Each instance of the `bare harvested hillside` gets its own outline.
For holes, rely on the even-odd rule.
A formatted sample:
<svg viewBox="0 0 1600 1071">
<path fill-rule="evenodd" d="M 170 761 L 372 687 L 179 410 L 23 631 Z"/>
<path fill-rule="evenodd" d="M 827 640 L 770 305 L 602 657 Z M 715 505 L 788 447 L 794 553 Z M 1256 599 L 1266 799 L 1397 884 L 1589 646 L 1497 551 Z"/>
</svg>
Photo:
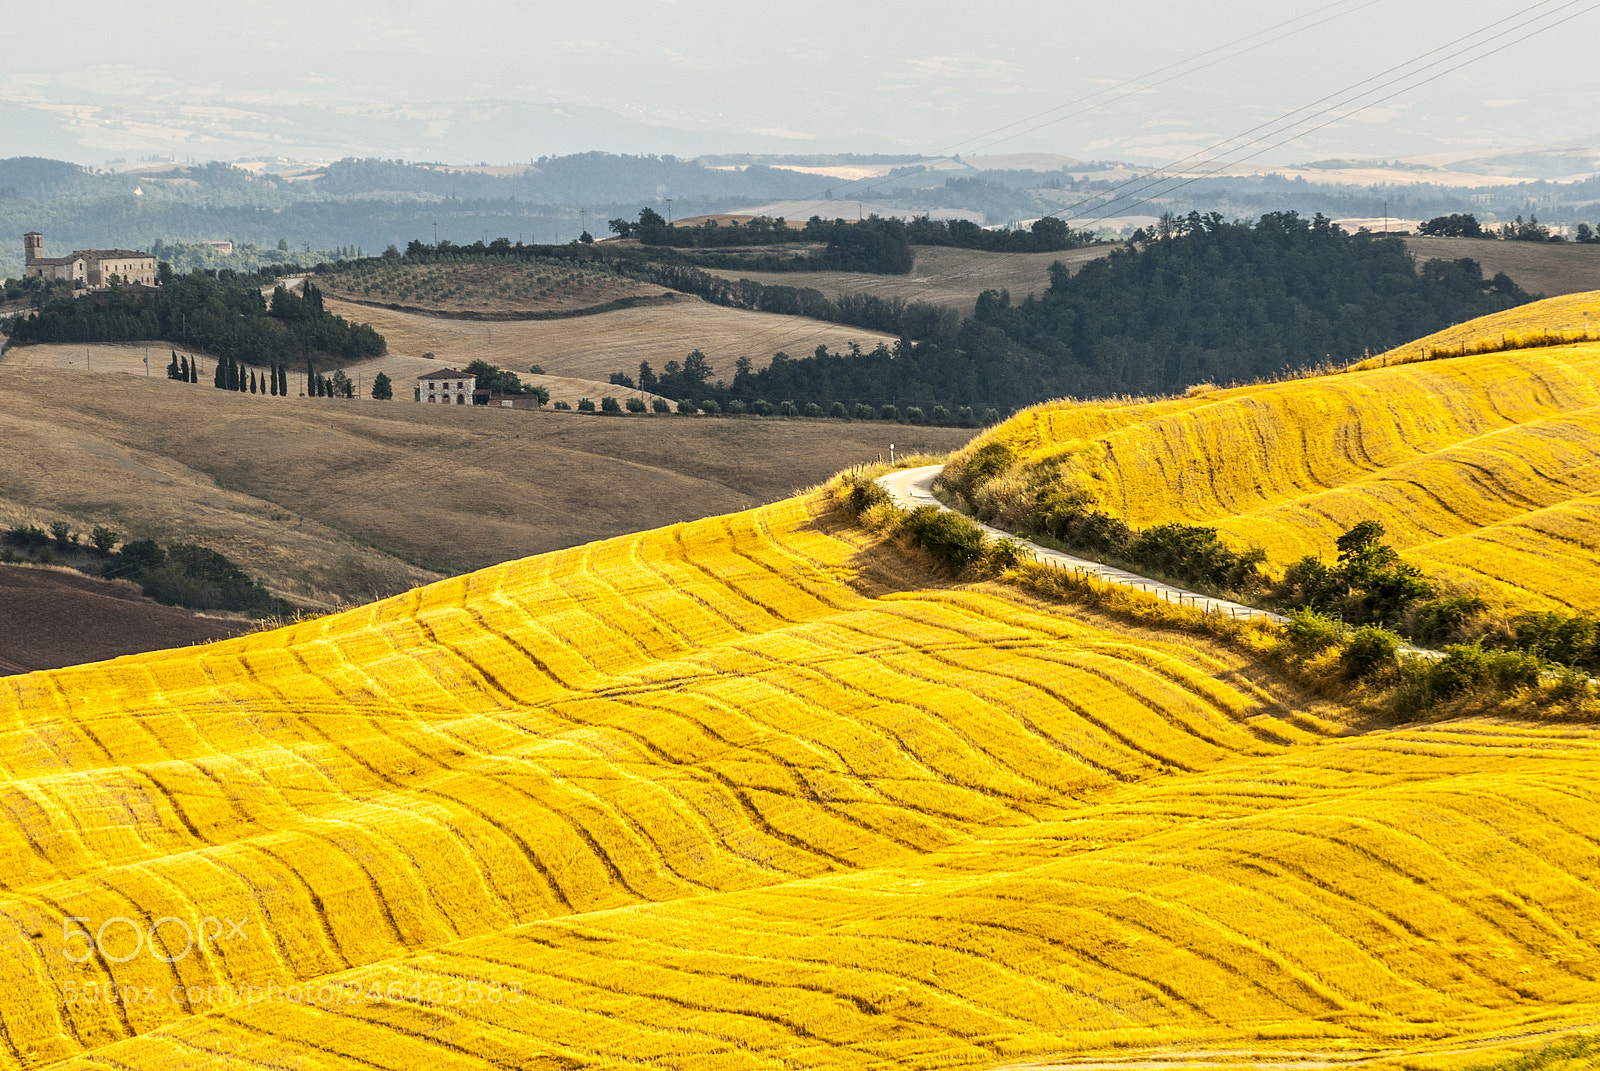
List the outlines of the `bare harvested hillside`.
<svg viewBox="0 0 1600 1071">
<path fill-rule="evenodd" d="M 885 298 L 928 302 L 954 308 L 967 316 L 973 312 L 977 296 L 985 289 L 1007 289 L 1019 300 L 1029 293 L 1042 293 L 1049 285 L 1049 267 L 1058 260 L 1075 272 L 1085 264 L 1104 256 L 1120 246 L 1107 245 L 1054 253 L 998 253 L 948 247 L 915 246 L 915 263 L 910 275 L 884 276 L 845 272 L 771 273 L 717 270 L 712 273 L 733 279 L 749 279 L 763 284 L 815 288 L 830 298 L 838 294 L 870 294 Z M 805 352 L 794 347 L 790 352 Z"/>
<path fill-rule="evenodd" d="M 670 360 L 682 361 L 689 352 L 698 348 L 711 359 L 717 377 L 731 379 L 736 358 L 747 355 L 757 367 L 765 367 L 776 349 L 808 354 L 819 344 L 842 350 L 854 341 L 866 349 L 893 338 L 879 332 L 796 317 L 731 309 L 682 295 L 673 303 L 549 321 L 475 322 L 393 311 L 329 299 L 326 308 L 349 319 L 369 323 L 386 338 L 391 353 L 415 356 L 430 351 L 446 362 L 464 363 L 481 358 L 499 366 L 524 371 L 536 363 L 549 374 L 604 381 L 614 371 L 634 372 L 646 360 L 658 371 Z"/>
<path fill-rule="evenodd" d="M 1600 244 L 1548 243 L 1483 239 L 1416 237 L 1406 238 L 1407 246 L 1419 260 L 1472 258 L 1480 263 L 1487 278 L 1503 271 L 1528 293 L 1554 296 L 1600 289 Z"/>
<path fill-rule="evenodd" d="M 0 378 L 0 525 L 70 519 L 79 527 L 105 522 L 128 536 L 203 542 L 235 559 L 279 594 L 316 606 L 387 595 L 448 573 L 775 500 L 889 449 L 947 451 L 968 440 L 972 431 L 845 422 L 748 418 L 622 417 L 429 406 L 409 402 L 342 401 L 241 395 L 158 379 L 62 370 L 44 378 L 13 367 L 26 350 L 8 352 Z"/>
</svg>

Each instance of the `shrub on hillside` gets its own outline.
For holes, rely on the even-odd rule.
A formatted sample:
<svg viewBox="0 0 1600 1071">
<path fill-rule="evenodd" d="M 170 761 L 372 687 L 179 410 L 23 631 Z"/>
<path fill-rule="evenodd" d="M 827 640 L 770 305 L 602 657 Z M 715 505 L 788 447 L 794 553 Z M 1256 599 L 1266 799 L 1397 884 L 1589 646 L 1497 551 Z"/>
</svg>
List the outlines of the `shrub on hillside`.
<svg viewBox="0 0 1600 1071">
<path fill-rule="evenodd" d="M 623 410 L 619 402 L 615 397 L 609 396 L 604 396 L 601 401 L 601 411 L 608 414 L 621 414 Z"/>
<path fill-rule="evenodd" d="M 671 411 L 671 406 L 666 399 L 658 397 L 651 402 L 653 411 L 657 414 L 669 414 Z"/>
<path fill-rule="evenodd" d="M 983 554 L 984 534 L 981 528 L 968 518 L 937 506 L 927 505 L 917 507 L 907 515 L 903 527 L 915 545 L 927 550 L 955 570 L 965 569 Z"/>
<path fill-rule="evenodd" d="M 1396 666 L 1400 637 L 1395 633 L 1379 626 L 1367 625 L 1352 631 L 1339 655 L 1340 668 L 1346 677 L 1355 680 L 1368 680 Z"/>
</svg>

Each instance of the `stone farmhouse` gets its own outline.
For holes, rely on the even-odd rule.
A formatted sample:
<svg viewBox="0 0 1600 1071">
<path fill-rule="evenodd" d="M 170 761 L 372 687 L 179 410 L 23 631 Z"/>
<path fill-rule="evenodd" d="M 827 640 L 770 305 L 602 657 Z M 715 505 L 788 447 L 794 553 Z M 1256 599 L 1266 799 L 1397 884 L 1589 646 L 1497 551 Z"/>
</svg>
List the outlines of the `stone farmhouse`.
<svg viewBox="0 0 1600 1071">
<path fill-rule="evenodd" d="M 415 401 L 428 403 L 467 405 L 473 404 L 473 396 L 477 381 L 473 374 L 449 368 L 445 368 L 418 376 L 418 381 L 415 390 Z"/>
<path fill-rule="evenodd" d="M 102 289 L 110 286 L 113 278 L 124 284 L 138 284 L 154 286 L 156 282 L 156 259 L 146 253 L 120 249 L 77 250 L 65 257 L 44 257 L 44 236 L 39 232 L 30 232 L 24 235 L 25 259 L 25 274 L 49 280 L 66 280 L 90 289 Z"/>
<path fill-rule="evenodd" d="M 474 405 L 518 409 L 539 409 L 540 405 L 537 395 L 509 395 L 476 388 L 476 378 L 472 373 L 446 368 L 420 375 L 413 394 L 416 401 L 439 404 Z"/>
</svg>

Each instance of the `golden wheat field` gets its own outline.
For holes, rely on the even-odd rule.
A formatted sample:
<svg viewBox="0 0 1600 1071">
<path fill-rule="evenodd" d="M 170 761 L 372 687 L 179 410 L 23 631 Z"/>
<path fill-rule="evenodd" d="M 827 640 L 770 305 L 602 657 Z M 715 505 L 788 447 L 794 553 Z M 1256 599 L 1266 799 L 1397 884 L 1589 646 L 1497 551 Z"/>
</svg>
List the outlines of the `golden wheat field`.
<svg viewBox="0 0 1600 1071">
<path fill-rule="evenodd" d="M 1518 605 L 1537 609 L 1600 610 L 1600 346 L 1600 341 L 1372 367 L 1281 383 L 1199 392 L 1188 397 L 1150 402 L 1050 403 L 1026 411 L 969 446 L 959 459 L 990 442 L 1005 442 L 1018 462 L 977 494 L 1003 513 L 1031 487 L 1050 482 L 1086 491 L 1097 505 L 1138 527 L 1176 522 L 1214 526 L 1231 544 L 1263 546 L 1276 567 L 1311 553 L 1331 558 L 1335 537 L 1361 519 L 1378 519 L 1394 547 L 1427 571 Z M 1517 310 L 1458 328 L 1460 334 L 1485 335 L 1536 315 Z"/>
<path fill-rule="evenodd" d="M 1475 721 L 1366 732 L 1277 674 L 1271 661 L 1197 637 L 1122 628 L 999 587 L 938 581 L 814 496 L 499 565 L 348 612 L 222 643 L 0 680 L 0 882 L 0 1068 L 964 1068 L 1269 1062 L 1289 1066 L 1441 1067 L 1600 1021 L 1600 815 L 1592 776 L 1600 741 L 1592 729 Z"/>
</svg>

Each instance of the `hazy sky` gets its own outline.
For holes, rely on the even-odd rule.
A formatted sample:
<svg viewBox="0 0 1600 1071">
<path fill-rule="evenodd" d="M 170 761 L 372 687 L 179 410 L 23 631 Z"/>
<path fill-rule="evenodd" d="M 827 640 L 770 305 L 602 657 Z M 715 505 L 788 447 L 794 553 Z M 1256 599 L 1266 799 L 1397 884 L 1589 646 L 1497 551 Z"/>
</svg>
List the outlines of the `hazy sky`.
<svg viewBox="0 0 1600 1071">
<path fill-rule="evenodd" d="M 1600 140 L 1600 13 L 1594 0 L 1523 3 L 1488 0 L 1305 0 L 1299 3 L 1149 1 L 1141 4 L 927 2 L 911 5 L 852 0 L 777 6 L 683 0 L 653 3 L 422 2 L 418 0 L 88 3 L 10 5 L 0 24 L 0 155 L 62 155 L 85 162 L 171 151 L 204 159 L 267 153 L 316 158 L 372 154 L 465 162 L 508 162 L 593 148 L 628 152 L 1049 151 L 1087 157 L 1171 159 L 1322 97 L 1500 18 L 1544 12 L 1575 19 L 1472 66 L 1446 48 L 1438 80 L 1261 158 L 1274 163 L 1337 155 L 1378 156 Z M 1000 142 L 984 133 L 1167 65 L 1188 60 L 1299 15 L 1301 31 L 1243 55 L 1214 54 L 1205 68 Z M 1512 18 L 1493 35 L 1499 45 L 1522 35 Z"/>
</svg>

